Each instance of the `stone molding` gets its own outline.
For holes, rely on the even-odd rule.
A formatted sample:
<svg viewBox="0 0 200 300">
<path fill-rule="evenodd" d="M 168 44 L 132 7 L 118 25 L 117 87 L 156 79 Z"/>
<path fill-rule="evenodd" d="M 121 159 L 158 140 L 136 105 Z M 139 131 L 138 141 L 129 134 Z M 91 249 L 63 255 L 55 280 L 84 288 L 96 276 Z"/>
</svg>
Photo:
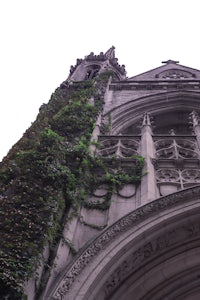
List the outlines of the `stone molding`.
<svg viewBox="0 0 200 300">
<path fill-rule="evenodd" d="M 199 90 L 200 86 L 200 81 L 198 80 L 194 80 L 191 82 L 182 82 L 176 81 L 176 82 L 172 80 L 171 82 L 159 82 L 153 81 L 145 82 L 139 83 L 141 82 L 133 82 L 129 81 L 128 83 L 126 82 L 122 82 L 119 84 L 112 83 L 109 87 L 109 90 L 118 91 L 126 90 L 131 91 L 144 90 L 148 91 L 149 90 L 185 90 L 190 89 Z"/>
<path fill-rule="evenodd" d="M 156 213 L 162 211 L 166 210 L 174 206 L 181 204 L 186 201 L 189 202 L 199 198 L 200 192 L 200 186 L 196 186 L 191 188 L 180 191 L 155 200 L 133 211 L 112 225 L 103 232 L 85 249 L 79 255 L 72 263 L 66 272 L 63 278 L 59 283 L 51 299 L 56 300 L 61 300 L 68 293 L 72 286 L 74 282 L 78 277 L 82 271 L 92 260 L 96 255 L 120 234 L 128 229 L 137 223 L 146 219 Z"/>
</svg>

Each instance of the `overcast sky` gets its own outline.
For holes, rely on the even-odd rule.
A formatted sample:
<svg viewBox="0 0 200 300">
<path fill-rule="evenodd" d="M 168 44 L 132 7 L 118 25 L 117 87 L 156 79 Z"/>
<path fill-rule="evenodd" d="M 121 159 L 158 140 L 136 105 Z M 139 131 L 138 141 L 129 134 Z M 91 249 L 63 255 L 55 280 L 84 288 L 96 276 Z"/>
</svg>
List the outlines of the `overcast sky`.
<svg viewBox="0 0 200 300">
<path fill-rule="evenodd" d="M 161 61 L 170 59 L 179 60 L 180 64 L 195 68 L 200 70 L 200 33 L 199 0 L 125 0 L 121 1 L 117 0 L 37 0 L 0 0 L 0 81 L 1 85 L 0 94 L 0 160 L 6 155 L 8 151 L 18 140 L 35 119 L 42 103 L 47 103 L 53 91 L 68 77 L 70 66 L 76 64 L 76 58 L 83 58 L 92 51 L 96 54 L 107 51 L 113 44 L 116 49 L 116 54 L 120 64 L 125 64 L 128 78 L 161 65 Z"/>
</svg>

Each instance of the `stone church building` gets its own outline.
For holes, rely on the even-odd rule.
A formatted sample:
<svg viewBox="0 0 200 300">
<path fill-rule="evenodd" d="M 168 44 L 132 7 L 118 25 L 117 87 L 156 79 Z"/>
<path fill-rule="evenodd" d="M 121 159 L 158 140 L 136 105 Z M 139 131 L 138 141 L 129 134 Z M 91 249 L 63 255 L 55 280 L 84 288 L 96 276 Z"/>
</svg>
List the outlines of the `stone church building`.
<svg viewBox="0 0 200 300">
<path fill-rule="evenodd" d="M 37 206 L 38 215 L 44 217 L 43 234 L 39 231 L 32 239 L 36 242 L 43 236 L 44 243 L 38 246 L 40 254 L 24 246 L 19 250 L 20 258 L 25 248 L 29 254 L 26 258 L 27 265 L 35 257 L 40 260 L 26 277 L 20 274 L 7 284 L 4 276 L 0 277 L 2 290 L 2 299 L 20 299 L 37 300 L 193 300 L 200 299 L 200 130 L 200 71 L 180 64 L 176 61 L 170 60 L 164 61 L 160 67 L 127 79 L 124 65 L 119 64 L 113 47 L 106 52 L 96 55 L 92 53 L 83 59 L 78 59 L 76 65 L 71 67 L 69 76 L 53 94 L 48 104 L 41 107 L 37 120 L 27 131 L 2 162 L 0 175 L 3 180 L 3 184 L 0 190 L 3 207 L 17 207 L 18 211 L 17 216 L 25 212 L 19 222 L 27 219 L 28 228 L 36 228 L 35 221 L 28 214 L 34 207 L 22 208 L 22 203 L 35 203 L 42 198 L 41 205 Z M 59 223 L 60 229 L 55 229 L 52 238 L 46 238 L 49 228 L 55 224 L 54 219 Z M 7 217 L 11 219 L 16 230 L 18 220 L 15 213 L 10 212 Z M 22 292 L 14 296 L 18 282 L 22 282 Z M 58 198 L 66 200 L 61 209 L 55 204 Z M 39 193 L 32 196 L 28 193 L 32 185 Z M 53 203 L 42 195 L 42 189 L 53 198 Z M 10 275 L 15 269 L 3 265 Z M 8 238 L 4 229 L 2 236 L 6 242 Z M 30 140 L 35 142 L 31 147 L 27 146 Z M 22 244 L 29 238 L 24 234 Z M 10 203 L 11 195 L 17 204 Z M 91 129 L 90 134 L 86 134 L 87 128 Z M 94 116 L 94 121 L 91 127 L 90 121 Z M 13 231 L 8 228 L 11 238 Z M 7 249 L 2 248 L 2 256 Z M 6 171 L 11 169 L 9 177 Z M 46 130 L 41 137 L 41 130 Z M 24 186 L 27 181 L 28 191 Z"/>
</svg>

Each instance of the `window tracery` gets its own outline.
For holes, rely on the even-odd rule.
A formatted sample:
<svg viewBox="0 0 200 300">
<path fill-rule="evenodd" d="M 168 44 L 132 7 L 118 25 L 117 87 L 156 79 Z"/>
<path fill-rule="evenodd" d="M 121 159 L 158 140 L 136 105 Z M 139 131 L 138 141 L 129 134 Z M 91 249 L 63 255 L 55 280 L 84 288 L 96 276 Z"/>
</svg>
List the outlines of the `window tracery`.
<svg viewBox="0 0 200 300">
<path fill-rule="evenodd" d="M 198 169 L 185 169 L 181 170 L 181 169 L 164 168 L 156 171 L 156 178 L 160 193 L 161 196 L 163 196 L 174 192 L 178 190 L 186 188 L 200 183 L 200 170 Z"/>
<path fill-rule="evenodd" d="M 150 168 L 150 173 L 148 167 L 145 171 L 149 174 L 146 176 L 153 176 L 155 184 L 161 196 L 163 196 L 200 183 L 200 172 L 197 168 L 200 164 L 200 151 L 198 139 L 194 127 L 198 121 L 197 114 L 196 112 L 191 115 L 189 111 L 184 109 L 182 110 L 176 110 L 164 113 L 153 115 L 147 113 L 142 116 L 142 125 L 139 119 L 132 124 L 123 129 L 119 135 L 101 136 L 99 139 L 99 146 L 97 152 L 102 157 L 114 157 L 128 161 L 131 156 L 138 155 L 142 155 L 146 158 L 150 156 L 153 163 L 153 169 Z M 145 140 L 146 146 L 142 144 L 144 141 L 142 136 L 148 132 L 149 137 Z M 149 122 L 147 122 L 147 117 L 149 118 Z M 154 169 L 154 173 L 150 174 Z M 152 139 L 152 144 L 149 139 Z M 145 149 L 146 152 L 141 152 Z M 190 125 L 192 121 L 193 126 Z M 195 119 L 196 123 L 192 120 Z"/>
<path fill-rule="evenodd" d="M 159 74 L 158 74 L 155 76 L 161 78 L 166 79 L 186 79 L 195 77 L 195 75 L 189 72 L 181 70 L 173 69 L 172 70 L 168 70 Z"/>
<path fill-rule="evenodd" d="M 98 154 L 104 157 L 107 157 L 114 156 L 117 158 L 126 158 L 130 157 L 134 155 L 138 155 L 139 142 L 137 139 L 124 137 L 123 136 L 121 137 L 108 137 L 104 139 L 100 140 L 100 146 L 98 152 Z"/>
<path fill-rule="evenodd" d="M 199 157 L 199 153 L 197 151 L 197 145 L 195 141 L 191 139 L 187 139 L 177 138 L 173 137 L 175 138 L 170 138 L 160 139 L 155 142 L 156 156 L 157 158 L 162 159 L 184 159 L 197 158 Z"/>
<path fill-rule="evenodd" d="M 163 196 L 194 185 L 200 183 L 200 170 L 196 168 L 200 161 L 199 145 L 196 134 L 193 136 L 194 132 L 190 128 L 190 135 L 188 129 L 184 130 L 188 135 L 176 135 L 176 130 L 171 130 L 170 135 L 163 134 L 165 135 L 154 136 L 155 155 L 155 159 L 154 163 L 156 179 L 157 185 L 161 196 Z M 177 128 L 183 124 L 184 124 L 185 128 L 189 128 L 189 114 L 190 116 L 190 123 L 196 124 L 193 119 L 196 117 L 197 113 L 191 117 L 191 114 L 187 113 L 187 121 L 186 118 L 186 112 L 173 112 L 171 119 L 168 115 L 169 122 L 170 120 L 173 124 L 167 124 L 167 129 L 169 126 L 173 126 Z M 163 128 L 166 121 L 161 121 Z M 183 116 L 182 120 L 178 117 L 182 115 Z M 178 127 L 174 126 L 174 124 L 178 124 Z M 176 117 L 177 115 L 177 122 L 175 122 Z"/>
</svg>

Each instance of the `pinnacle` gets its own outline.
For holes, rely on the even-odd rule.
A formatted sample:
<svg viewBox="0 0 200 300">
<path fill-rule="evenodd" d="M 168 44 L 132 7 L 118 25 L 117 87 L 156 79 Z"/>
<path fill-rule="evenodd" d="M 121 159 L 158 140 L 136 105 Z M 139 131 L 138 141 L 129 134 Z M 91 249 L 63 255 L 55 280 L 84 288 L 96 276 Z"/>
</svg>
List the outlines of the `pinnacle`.
<svg viewBox="0 0 200 300">
<path fill-rule="evenodd" d="M 112 59 L 115 58 L 115 48 L 113 45 L 105 54 L 108 59 Z"/>
</svg>

